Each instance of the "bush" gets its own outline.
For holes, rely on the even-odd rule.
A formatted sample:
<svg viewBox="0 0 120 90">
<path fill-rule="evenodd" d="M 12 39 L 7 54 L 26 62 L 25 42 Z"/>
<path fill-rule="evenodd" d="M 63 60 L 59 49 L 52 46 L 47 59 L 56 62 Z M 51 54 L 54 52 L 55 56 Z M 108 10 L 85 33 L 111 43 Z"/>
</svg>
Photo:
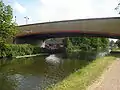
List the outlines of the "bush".
<svg viewBox="0 0 120 90">
<path fill-rule="evenodd" d="M 108 49 L 109 43 L 109 39 L 107 38 L 100 38 L 86 37 L 68 37 L 67 39 L 66 37 L 67 43 L 67 48 L 68 52 L 74 51 L 74 50 L 89 51 L 98 51 L 106 49 Z"/>
<path fill-rule="evenodd" d="M 40 47 L 36 47 L 28 44 L 18 44 L 20 45 L 12 44 L 4 44 L 0 49 L 0 53 L 1 51 L 0 56 L 1 57 L 11 57 L 20 56 L 27 55 L 36 54 L 40 53 Z"/>
<path fill-rule="evenodd" d="M 41 48 L 36 46 L 34 46 L 33 50 L 33 54 L 37 54 L 42 52 Z"/>
</svg>

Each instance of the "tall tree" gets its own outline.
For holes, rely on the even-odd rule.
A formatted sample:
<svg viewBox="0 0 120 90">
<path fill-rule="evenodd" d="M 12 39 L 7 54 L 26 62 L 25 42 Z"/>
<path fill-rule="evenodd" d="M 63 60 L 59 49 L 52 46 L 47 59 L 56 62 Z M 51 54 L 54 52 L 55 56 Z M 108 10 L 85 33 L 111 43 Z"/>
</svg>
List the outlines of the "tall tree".
<svg viewBox="0 0 120 90">
<path fill-rule="evenodd" d="M 12 20 L 13 17 L 12 10 L 11 6 L 7 5 L 5 5 L 1 0 L 0 3 L 0 40 L 1 40 L 7 43 L 8 38 L 9 39 L 12 39 L 17 32 L 17 28 L 15 24 Z"/>
<path fill-rule="evenodd" d="M 120 49 L 120 41 L 119 38 L 116 42 L 117 45 Z"/>
<path fill-rule="evenodd" d="M 116 10 L 117 10 L 120 15 L 120 4 L 119 2 L 115 9 Z"/>
<path fill-rule="evenodd" d="M 114 47 L 114 43 L 115 44 L 113 40 L 110 41 L 110 46 L 111 48 Z"/>
<path fill-rule="evenodd" d="M 89 51 L 94 50 L 98 51 L 99 50 L 103 50 L 108 49 L 109 43 L 109 42 L 108 38 L 99 38 L 95 37 L 97 38 L 89 37 L 70 37 L 68 41 L 68 45 L 70 49 L 70 47 L 76 47 L 74 46 L 80 47 L 78 48 L 84 51 L 87 51 L 85 50 Z"/>
</svg>

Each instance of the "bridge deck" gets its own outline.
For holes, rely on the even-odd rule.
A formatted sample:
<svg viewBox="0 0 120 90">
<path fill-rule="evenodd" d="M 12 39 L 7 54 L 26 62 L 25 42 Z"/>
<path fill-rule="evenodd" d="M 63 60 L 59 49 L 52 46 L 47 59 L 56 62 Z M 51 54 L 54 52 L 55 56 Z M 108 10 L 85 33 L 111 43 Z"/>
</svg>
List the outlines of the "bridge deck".
<svg viewBox="0 0 120 90">
<path fill-rule="evenodd" d="M 17 35 L 17 37 L 33 36 L 37 35 L 39 36 L 43 36 L 41 37 L 50 35 L 52 36 L 56 36 L 56 37 L 61 35 L 62 36 L 67 35 L 65 36 L 74 35 L 72 34 L 77 35 L 83 34 L 88 35 L 86 34 L 91 35 L 97 35 L 111 37 L 120 37 L 120 17 L 112 17 L 108 18 L 99 18 L 87 19 L 71 20 L 61 21 L 49 22 L 33 24 L 19 26 L 19 27 L 22 32 Z"/>
</svg>

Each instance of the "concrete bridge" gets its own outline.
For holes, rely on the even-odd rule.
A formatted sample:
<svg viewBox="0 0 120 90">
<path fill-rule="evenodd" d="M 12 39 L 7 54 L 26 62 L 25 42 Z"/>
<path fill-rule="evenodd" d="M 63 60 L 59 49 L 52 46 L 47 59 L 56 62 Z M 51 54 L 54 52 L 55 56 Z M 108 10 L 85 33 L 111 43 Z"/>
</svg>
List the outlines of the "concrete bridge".
<svg viewBox="0 0 120 90">
<path fill-rule="evenodd" d="M 53 38 L 60 37 L 77 36 L 90 36 L 101 37 L 116 38 L 120 38 L 120 17 L 111 17 L 109 18 L 100 18 L 84 19 L 71 20 L 61 21 L 50 22 L 40 23 L 24 25 L 19 26 L 19 27 L 21 31 L 21 33 L 19 33 L 16 37 L 16 42 L 19 43 L 17 42 L 24 43 L 20 41 L 25 40 L 29 42 L 32 40 L 36 40 L 35 39 L 39 41 L 41 39 Z"/>
</svg>

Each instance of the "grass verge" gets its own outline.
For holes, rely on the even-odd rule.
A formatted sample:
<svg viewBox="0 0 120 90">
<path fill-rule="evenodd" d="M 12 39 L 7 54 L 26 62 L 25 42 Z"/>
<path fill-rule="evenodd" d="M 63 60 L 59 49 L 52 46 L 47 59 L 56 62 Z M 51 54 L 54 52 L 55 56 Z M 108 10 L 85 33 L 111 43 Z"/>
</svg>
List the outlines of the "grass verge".
<svg viewBox="0 0 120 90">
<path fill-rule="evenodd" d="M 97 59 L 90 63 L 85 67 L 82 67 L 84 68 L 78 70 L 78 71 L 73 73 L 64 79 L 63 81 L 56 84 L 46 89 L 49 90 L 86 90 L 87 87 L 95 80 L 96 80 L 97 77 L 100 76 L 104 69 L 109 65 L 115 60 L 115 57 L 109 56 L 108 56 L 101 58 Z"/>
</svg>

